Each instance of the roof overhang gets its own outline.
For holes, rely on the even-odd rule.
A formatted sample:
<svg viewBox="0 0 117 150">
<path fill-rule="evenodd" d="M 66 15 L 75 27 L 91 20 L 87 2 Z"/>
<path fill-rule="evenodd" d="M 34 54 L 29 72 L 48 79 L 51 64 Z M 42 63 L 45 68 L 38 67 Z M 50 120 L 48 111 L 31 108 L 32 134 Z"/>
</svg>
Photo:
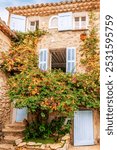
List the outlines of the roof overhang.
<svg viewBox="0 0 117 150">
<path fill-rule="evenodd" d="M 98 9 L 100 9 L 100 0 L 73 0 L 71 1 L 67 1 L 55 3 L 46 3 L 31 5 L 22 6 L 14 7 L 9 7 L 5 8 L 9 11 L 9 13 L 17 15 L 28 16 L 45 16 L 49 15 L 54 14 L 65 12 L 72 11 L 70 12 L 83 11 L 90 11 Z"/>
</svg>

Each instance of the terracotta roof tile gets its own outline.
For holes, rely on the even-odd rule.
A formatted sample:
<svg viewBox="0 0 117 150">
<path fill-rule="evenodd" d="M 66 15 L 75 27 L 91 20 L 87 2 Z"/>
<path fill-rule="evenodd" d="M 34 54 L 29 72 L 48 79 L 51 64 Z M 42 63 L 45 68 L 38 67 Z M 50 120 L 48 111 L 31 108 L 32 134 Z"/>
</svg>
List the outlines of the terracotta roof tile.
<svg viewBox="0 0 117 150">
<path fill-rule="evenodd" d="M 73 0 L 69 1 L 64 1 L 53 3 L 45 3 L 37 4 L 22 6 L 14 7 L 10 7 L 6 8 L 10 13 L 18 15 L 27 16 L 31 16 L 32 14 L 35 15 L 41 15 L 39 16 L 49 15 L 55 13 L 65 12 L 69 10 L 70 11 L 76 11 L 80 10 L 79 11 L 83 10 L 87 11 L 88 10 L 100 9 L 100 0 Z M 76 8 L 79 7 L 79 9 Z"/>
<path fill-rule="evenodd" d="M 0 31 L 1 31 L 6 35 L 11 38 L 17 38 L 17 37 L 14 32 L 10 30 L 10 29 L 2 19 L 0 17 Z"/>
</svg>

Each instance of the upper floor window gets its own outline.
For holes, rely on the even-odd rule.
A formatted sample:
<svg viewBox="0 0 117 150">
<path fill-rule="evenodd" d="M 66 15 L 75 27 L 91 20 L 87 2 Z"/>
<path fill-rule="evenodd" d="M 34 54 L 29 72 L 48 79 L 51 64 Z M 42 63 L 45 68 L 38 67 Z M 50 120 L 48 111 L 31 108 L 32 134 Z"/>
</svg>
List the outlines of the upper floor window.
<svg viewBox="0 0 117 150">
<path fill-rule="evenodd" d="M 39 29 L 39 20 L 35 21 L 31 21 L 30 24 L 30 31 L 36 31 L 34 30 Z"/>
<path fill-rule="evenodd" d="M 68 12 L 66 13 L 62 13 L 58 14 L 58 29 L 59 31 L 72 30 L 73 28 L 73 17 L 72 12 Z"/>
<path fill-rule="evenodd" d="M 73 14 L 72 12 L 68 12 L 66 13 L 62 13 L 58 14 L 58 30 L 60 31 L 64 31 L 77 29 L 81 30 L 79 29 L 87 29 L 88 23 L 88 16 L 86 12 L 75 13 Z"/>
<path fill-rule="evenodd" d="M 52 28 L 58 28 L 58 16 L 52 16 L 49 21 L 49 26 L 50 30 Z"/>
<path fill-rule="evenodd" d="M 86 13 L 79 13 L 75 16 L 74 17 L 74 29 L 87 29 L 88 27 L 87 28 L 88 24 L 88 17 Z"/>
</svg>

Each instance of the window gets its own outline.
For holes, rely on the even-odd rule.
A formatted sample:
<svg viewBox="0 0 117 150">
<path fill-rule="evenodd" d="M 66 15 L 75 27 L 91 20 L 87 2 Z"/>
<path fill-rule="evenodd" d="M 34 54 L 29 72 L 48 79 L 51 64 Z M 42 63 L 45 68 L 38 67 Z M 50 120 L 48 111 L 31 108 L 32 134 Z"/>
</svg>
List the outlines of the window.
<svg viewBox="0 0 117 150">
<path fill-rule="evenodd" d="M 30 31 L 36 31 L 34 30 L 39 29 L 39 21 L 38 20 L 36 21 L 31 21 L 30 24 Z"/>
<path fill-rule="evenodd" d="M 50 30 L 52 28 L 58 28 L 58 16 L 52 16 L 49 21 L 49 26 Z"/>
<path fill-rule="evenodd" d="M 73 47 L 69 47 L 66 49 L 67 48 L 58 49 L 50 50 L 48 54 L 48 49 L 40 49 L 39 58 L 39 68 L 42 70 L 47 70 L 49 67 L 49 65 L 51 69 L 60 69 L 64 72 L 71 73 L 75 73 L 76 71 L 76 49 Z"/>
<path fill-rule="evenodd" d="M 50 50 L 50 55 L 51 59 L 50 57 L 50 63 L 51 69 L 60 69 L 64 72 L 66 72 L 66 49 L 56 49 L 54 50 Z"/>
<path fill-rule="evenodd" d="M 78 13 L 74 18 L 74 28 L 77 29 L 87 29 L 88 22 L 88 18 L 86 13 Z"/>
<path fill-rule="evenodd" d="M 58 14 L 58 30 L 61 31 L 72 30 L 73 28 L 73 17 L 72 12 L 66 12 L 68 13 L 64 13 Z"/>
</svg>

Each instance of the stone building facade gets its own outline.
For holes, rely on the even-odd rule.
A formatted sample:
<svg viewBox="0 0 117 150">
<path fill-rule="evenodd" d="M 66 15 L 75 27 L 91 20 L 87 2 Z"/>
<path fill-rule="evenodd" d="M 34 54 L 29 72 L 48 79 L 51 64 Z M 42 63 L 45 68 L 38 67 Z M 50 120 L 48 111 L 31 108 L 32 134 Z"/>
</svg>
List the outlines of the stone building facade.
<svg viewBox="0 0 117 150">
<path fill-rule="evenodd" d="M 10 118 L 11 116 L 10 111 L 11 113 L 11 108 L 10 104 L 11 106 L 9 99 L 7 95 L 8 86 L 7 85 L 7 78 L 5 74 L 0 70 L 0 132 L 3 126 L 4 125 L 10 122 Z M 4 52 L 8 52 L 9 49 L 11 44 L 11 38 L 14 38 L 15 36 L 15 35 L 4 22 L 0 19 L 0 62 L 2 62 L 2 60 L 1 53 Z"/>
<path fill-rule="evenodd" d="M 16 15 L 20 15 L 25 16 L 25 31 L 33 31 L 37 29 L 46 30 L 47 34 L 42 36 L 39 40 L 37 47 L 37 51 L 39 55 L 39 67 L 43 70 L 51 69 L 55 69 L 61 68 L 65 72 L 84 72 L 85 68 L 80 64 L 81 53 L 80 55 L 80 46 L 83 41 L 81 39 L 81 35 L 84 34 L 88 35 L 91 26 L 90 21 L 90 15 L 93 11 L 97 19 L 94 22 L 99 31 L 99 16 L 100 4 L 99 0 L 71 0 L 73 1 L 68 1 L 56 3 L 50 3 L 33 5 L 29 5 L 20 7 L 10 7 L 6 9 L 9 11 L 9 16 Z M 82 110 L 82 109 L 76 113 L 74 117 L 74 124 L 72 132 L 72 142 L 75 146 L 86 145 L 93 145 L 99 143 L 99 128 L 100 120 L 99 111 L 95 110 Z M 19 114 L 18 119 L 23 121 L 26 112 L 24 109 L 20 110 L 14 109 L 11 114 L 11 122 L 15 122 L 18 114 Z M 80 129 L 83 133 L 82 124 L 87 125 L 84 131 L 92 131 L 87 134 L 76 134 Z M 85 141 L 80 140 L 88 135 L 91 137 Z M 85 119 L 87 121 L 85 124 Z M 81 122 L 81 125 L 78 123 Z M 79 139 L 80 135 L 81 139 Z M 9 20 L 10 23 L 10 17 Z"/>
</svg>

